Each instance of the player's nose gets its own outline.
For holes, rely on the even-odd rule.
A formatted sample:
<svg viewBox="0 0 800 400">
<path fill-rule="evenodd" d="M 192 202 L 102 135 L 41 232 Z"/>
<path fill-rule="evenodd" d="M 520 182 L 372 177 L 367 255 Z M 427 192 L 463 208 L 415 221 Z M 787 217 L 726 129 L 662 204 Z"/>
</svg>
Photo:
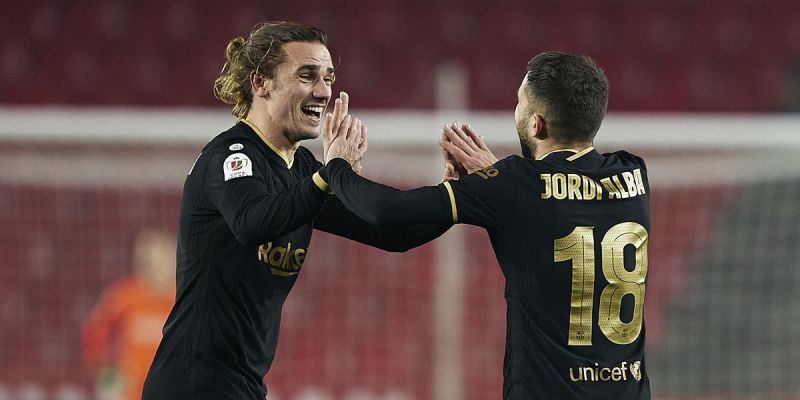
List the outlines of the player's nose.
<svg viewBox="0 0 800 400">
<path fill-rule="evenodd" d="M 312 93 L 315 98 L 323 99 L 326 101 L 330 99 L 332 95 L 332 87 L 325 81 L 320 79 L 316 81 L 313 87 L 313 91 Z"/>
</svg>

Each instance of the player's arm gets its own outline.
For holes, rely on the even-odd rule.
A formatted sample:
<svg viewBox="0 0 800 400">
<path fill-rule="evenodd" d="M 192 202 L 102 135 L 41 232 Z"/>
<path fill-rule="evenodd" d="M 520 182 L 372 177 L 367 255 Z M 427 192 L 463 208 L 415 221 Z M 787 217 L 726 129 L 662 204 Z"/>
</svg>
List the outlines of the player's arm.
<svg viewBox="0 0 800 400">
<path fill-rule="evenodd" d="M 420 224 L 443 224 L 464 223 L 490 228 L 500 225 L 513 214 L 513 191 L 516 189 L 499 179 L 480 181 L 485 179 L 478 173 L 469 175 L 459 180 L 445 182 L 437 186 L 427 186 L 409 190 L 401 190 L 374 182 L 354 173 L 346 160 L 335 158 L 319 171 L 321 177 L 328 183 L 339 199 L 347 208 L 360 218 L 374 225 L 405 226 Z"/>
<path fill-rule="evenodd" d="M 453 225 L 449 222 L 441 224 L 423 224 L 397 227 L 389 226 L 379 226 L 368 223 L 346 208 L 338 198 L 333 198 L 324 206 L 323 210 L 315 220 L 314 228 L 365 244 L 388 251 L 397 252 L 403 252 L 426 243 L 438 237 Z"/>
<path fill-rule="evenodd" d="M 448 200 L 437 186 L 427 186 L 409 190 L 401 190 L 375 182 L 360 176 L 354 172 L 348 162 L 340 158 L 335 158 L 319 171 L 320 176 L 328 183 L 337 197 L 347 208 L 361 219 L 373 225 L 406 226 L 421 224 L 431 224 L 446 225 L 454 222 Z"/>
<path fill-rule="evenodd" d="M 237 153 L 229 154 L 223 151 L 211 156 L 208 164 L 204 181 L 206 195 L 221 213 L 230 230 L 241 244 L 248 247 L 262 243 L 290 232 L 312 220 L 320 211 L 328 196 L 310 177 L 286 190 L 275 192 L 271 191 L 260 165 L 253 162 L 256 156 L 254 151 L 246 146 Z"/>
<path fill-rule="evenodd" d="M 325 165 L 316 173 L 326 186 L 330 182 L 329 175 L 333 171 L 342 171 L 334 175 L 337 179 L 335 186 L 330 185 L 339 200 L 360 219 L 372 225 L 408 226 L 422 224 L 448 225 L 453 223 L 453 219 L 447 218 L 446 207 L 436 187 L 429 187 L 406 191 L 402 191 L 370 181 L 358 175 L 358 166 L 366 148 L 366 125 L 353 123 L 353 118 L 346 116 L 337 118 L 335 114 L 327 114 L 324 132 L 326 143 Z M 406 204 L 413 205 L 414 209 L 402 208 Z"/>
<path fill-rule="evenodd" d="M 514 192 L 517 186 L 504 175 L 502 179 L 488 179 L 500 176 L 498 168 L 493 168 L 491 173 L 478 172 L 456 181 L 448 181 L 436 186 L 429 186 L 403 191 L 368 180 L 353 172 L 352 167 L 362 154 L 358 151 L 361 139 L 357 133 L 349 130 L 344 134 L 338 134 L 329 147 L 326 166 L 319 170 L 318 174 L 327 183 L 343 204 L 360 218 L 374 225 L 407 226 L 417 224 L 446 224 L 462 222 L 490 228 L 505 220 L 511 213 Z"/>
<path fill-rule="evenodd" d="M 376 226 L 365 221 L 344 206 L 338 198 L 332 197 L 323 208 L 322 212 L 315 218 L 314 228 L 385 250 L 401 252 L 428 242 L 439 236 L 450 227 L 453 223 L 414 225 L 399 227 Z M 357 119 L 346 115 L 347 97 L 343 95 L 344 99 L 337 99 L 333 113 L 326 116 L 326 122 L 324 130 L 324 141 L 325 157 L 329 156 L 329 150 L 335 138 L 341 135 L 344 141 L 349 138 L 353 145 L 351 149 L 352 167 L 356 172 L 360 172 L 360 160 L 367 148 L 366 133 L 367 128 Z M 327 183 L 317 174 L 316 175 L 321 187 L 327 187 Z M 322 164 L 314 160 L 316 170 L 321 168 Z"/>
</svg>

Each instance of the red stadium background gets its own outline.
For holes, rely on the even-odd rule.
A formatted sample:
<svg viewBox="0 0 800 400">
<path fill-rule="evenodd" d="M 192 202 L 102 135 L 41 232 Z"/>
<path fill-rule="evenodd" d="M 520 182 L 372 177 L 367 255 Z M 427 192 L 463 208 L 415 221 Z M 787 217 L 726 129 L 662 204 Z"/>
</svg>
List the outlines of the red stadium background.
<svg viewBox="0 0 800 400">
<path fill-rule="evenodd" d="M 467 119 L 472 111 L 511 111 L 525 62 L 539 51 L 550 49 L 587 53 L 605 69 L 611 83 L 610 114 L 651 116 L 705 113 L 793 118 L 800 107 L 800 2 L 743 0 L 717 2 L 600 0 L 537 1 L 305 1 L 139 1 L 125 0 L 29 1 L 9 0 L 0 5 L 0 116 L 0 229 L 0 400 L 96 400 L 94 372 L 85 367 L 80 348 L 81 326 L 104 286 L 130 272 L 131 244 L 137 231 L 152 226 L 176 228 L 182 179 L 206 139 L 218 132 L 197 131 L 193 140 L 143 139 L 115 133 L 120 126 L 93 126 L 91 118 L 80 121 L 94 131 L 108 131 L 107 137 L 41 137 L 33 119 L 30 129 L 8 121 L 21 110 L 47 114 L 51 107 L 89 107 L 93 110 L 195 109 L 212 114 L 227 111 L 211 94 L 211 84 L 222 66 L 225 43 L 235 35 L 246 35 L 258 21 L 284 19 L 316 24 L 326 30 L 338 60 L 336 89 L 349 91 L 356 109 L 400 110 L 398 125 L 412 112 L 435 113 L 455 104 Z M 653 225 L 646 309 L 649 366 L 655 399 L 798 399 L 800 281 L 798 260 L 800 179 L 794 171 L 799 152 L 772 144 L 754 151 L 746 147 L 726 148 L 724 131 L 719 133 L 720 148 L 633 147 L 651 161 Z M 461 226 L 445 238 L 403 254 L 386 253 L 322 233 L 315 233 L 303 272 L 284 309 L 278 356 L 266 380 L 274 400 L 420 400 L 500 398 L 505 324 L 503 280 L 484 231 Z M 372 145 L 366 175 L 400 187 L 432 184 L 438 175 L 434 139 L 422 145 L 386 137 L 387 146 Z M 448 70 L 461 79 L 465 97 L 450 99 L 440 85 Z M 462 285 L 457 298 L 441 292 L 450 278 Z M 495 153 L 518 152 L 504 136 Z M 456 304 L 456 317 L 437 308 Z M 641 124 L 641 136 L 650 134 L 648 124 Z"/>
</svg>

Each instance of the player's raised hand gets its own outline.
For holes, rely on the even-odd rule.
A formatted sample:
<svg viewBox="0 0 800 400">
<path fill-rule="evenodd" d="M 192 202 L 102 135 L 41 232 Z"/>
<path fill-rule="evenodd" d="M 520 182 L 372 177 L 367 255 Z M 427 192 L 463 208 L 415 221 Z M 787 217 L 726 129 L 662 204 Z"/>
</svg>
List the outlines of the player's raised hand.
<svg viewBox="0 0 800 400">
<path fill-rule="evenodd" d="M 469 174 L 483 169 L 497 162 L 497 157 L 493 154 L 480 136 L 468 125 L 462 125 L 458 123 L 454 123 L 450 125 L 446 125 L 443 133 L 447 140 L 443 140 L 438 144 L 454 158 L 456 162 L 460 163 Z"/>
<path fill-rule="evenodd" d="M 466 175 L 466 171 L 462 165 L 456 161 L 454 157 L 442 146 L 441 152 L 443 157 L 445 169 L 443 181 L 451 180 L 455 180 L 465 175 Z M 443 132 L 439 143 L 441 147 L 443 141 L 448 141 L 448 140 L 444 132 Z"/>
<path fill-rule="evenodd" d="M 347 161 L 358 174 L 361 170 L 361 161 L 367 149 L 366 136 L 366 126 L 358 119 L 348 115 L 344 119 L 331 143 L 325 159 L 326 164 L 331 160 L 335 158 L 341 158 Z"/>
<path fill-rule="evenodd" d="M 329 143 L 326 143 L 326 150 L 324 156 L 325 165 L 334 158 L 344 158 L 343 155 L 347 149 L 342 147 L 347 147 L 347 136 L 351 129 L 355 119 L 351 115 L 346 115 L 338 126 L 335 131 L 331 131 L 328 137 L 331 138 Z"/>
<path fill-rule="evenodd" d="M 358 121 L 360 122 L 359 135 L 360 139 L 359 140 L 358 150 L 361 154 L 359 159 L 352 165 L 353 170 L 358 174 L 361 175 L 363 168 L 363 160 L 366 153 L 368 147 L 367 138 L 367 125 L 362 121 Z"/>
<path fill-rule="evenodd" d="M 347 92 L 341 91 L 339 97 L 335 100 L 332 114 L 327 112 L 323 130 L 323 158 L 327 161 L 327 153 L 332 142 L 336 137 L 339 132 L 339 129 L 345 118 L 348 114 L 349 102 L 349 96 Z"/>
</svg>

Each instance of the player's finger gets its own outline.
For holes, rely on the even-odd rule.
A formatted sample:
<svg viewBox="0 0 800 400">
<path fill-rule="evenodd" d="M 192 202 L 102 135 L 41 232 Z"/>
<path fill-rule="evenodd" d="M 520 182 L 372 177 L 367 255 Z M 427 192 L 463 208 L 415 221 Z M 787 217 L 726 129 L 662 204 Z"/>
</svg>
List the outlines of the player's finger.
<svg viewBox="0 0 800 400">
<path fill-rule="evenodd" d="M 361 122 L 360 137 L 360 142 L 362 143 L 366 143 L 367 141 L 367 126 L 365 123 Z"/>
<path fill-rule="evenodd" d="M 446 164 L 450 163 L 451 164 L 455 164 L 456 162 L 455 158 L 447 151 L 443 145 L 444 141 L 439 141 L 440 150 L 444 161 Z"/>
<path fill-rule="evenodd" d="M 341 91 L 340 93 L 340 97 L 342 105 L 342 112 L 346 115 L 349 111 L 349 95 L 346 91 Z"/>
<path fill-rule="evenodd" d="M 335 102 L 334 113 L 336 123 L 339 124 L 341 123 L 346 115 L 348 115 L 349 109 L 349 93 L 342 91 L 339 95 Z M 335 112 L 338 111 L 338 114 Z"/>
<path fill-rule="evenodd" d="M 325 116 L 324 135 L 324 139 L 331 140 L 335 138 L 335 131 L 333 125 L 333 114 L 329 112 Z"/>
<path fill-rule="evenodd" d="M 463 152 L 472 154 L 473 150 L 458 134 L 455 130 L 453 126 L 448 126 L 443 133 L 444 133 L 448 141 L 452 144 L 460 148 Z"/>
<path fill-rule="evenodd" d="M 345 131 L 344 139 L 347 141 L 351 141 L 354 133 L 355 126 L 357 123 L 357 118 L 353 117 L 349 120 L 351 121 L 348 127 Z"/>
<path fill-rule="evenodd" d="M 469 125 L 463 125 L 463 129 L 469 136 L 477 146 L 480 149 L 484 150 L 489 151 L 489 149 L 482 137 Z"/>
<path fill-rule="evenodd" d="M 358 135 L 360 128 L 360 120 L 357 118 L 353 118 L 350 126 L 346 134 L 346 140 L 349 142 L 357 141 L 358 139 L 356 136 Z"/>
<path fill-rule="evenodd" d="M 339 98 L 337 98 L 334 103 L 334 108 L 332 114 L 332 118 L 331 122 L 332 130 L 334 134 L 338 134 L 338 130 L 340 126 L 343 121 L 343 119 L 346 114 L 342 114 L 342 100 Z"/>
<path fill-rule="evenodd" d="M 469 146 L 471 150 L 478 150 L 478 147 L 464 130 L 462 124 L 456 124 L 453 128 L 454 131 L 459 137 L 462 140 Z"/>
<path fill-rule="evenodd" d="M 362 155 L 367 152 L 368 145 L 367 136 L 366 138 L 367 132 L 367 126 L 362 124 L 361 135 L 361 140 L 359 144 L 359 150 Z"/>
<path fill-rule="evenodd" d="M 365 140 L 364 136 L 364 129 L 363 129 L 365 125 L 363 121 L 359 119 L 358 121 L 357 130 L 355 131 L 356 139 L 357 137 L 357 142 L 355 143 L 359 144 Z"/>
<path fill-rule="evenodd" d="M 442 136 L 440 137 L 438 142 L 440 147 L 442 144 L 442 142 L 446 142 L 451 140 L 447 138 L 447 132 L 446 134 L 447 129 L 447 125 L 445 125 L 443 129 L 442 127 Z M 441 150 L 444 151 L 444 149 Z"/>
<path fill-rule="evenodd" d="M 443 134 L 445 134 L 448 140 L 452 142 L 452 141 L 456 141 L 458 142 L 462 141 L 455 131 L 455 128 L 457 124 L 454 122 L 453 123 L 446 125 L 445 125 L 444 129 Z"/>
<path fill-rule="evenodd" d="M 341 137 L 341 138 L 346 140 L 347 136 L 347 133 L 350 128 L 352 124 L 353 120 L 352 116 L 348 115 L 346 115 L 343 119 L 342 123 L 341 124 L 337 130 L 337 137 Z"/>
<path fill-rule="evenodd" d="M 441 138 L 441 140 L 444 140 L 449 141 L 449 139 L 446 133 L 449 128 L 449 127 L 446 123 L 443 127 Z"/>
<path fill-rule="evenodd" d="M 461 160 L 465 160 L 469 159 L 469 155 L 460 147 L 448 141 L 444 141 L 440 143 L 440 146 L 448 152 L 452 156 L 454 160 L 460 163 L 464 161 Z"/>
</svg>

